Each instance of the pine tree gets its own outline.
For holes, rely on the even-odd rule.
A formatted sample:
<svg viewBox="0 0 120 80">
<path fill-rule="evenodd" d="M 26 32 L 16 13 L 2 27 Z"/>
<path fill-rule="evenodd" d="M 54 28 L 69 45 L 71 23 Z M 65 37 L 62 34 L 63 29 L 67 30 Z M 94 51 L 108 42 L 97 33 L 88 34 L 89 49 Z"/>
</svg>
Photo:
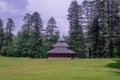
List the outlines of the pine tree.
<svg viewBox="0 0 120 80">
<path fill-rule="evenodd" d="M 5 56 L 11 56 L 15 53 L 13 53 L 13 49 L 12 45 L 13 47 L 12 43 L 14 36 L 13 32 L 15 28 L 15 24 L 13 20 L 10 18 L 8 18 L 8 21 L 6 25 L 5 32 L 5 43 L 4 41 L 5 45 L 5 46 L 3 50 L 2 49 L 2 54 Z"/>
<path fill-rule="evenodd" d="M 81 10 L 82 12 L 81 6 L 76 2 L 78 1 L 72 1 L 70 5 L 70 7 L 68 11 L 68 18 L 70 26 L 69 35 L 69 40 L 70 38 L 69 42 L 70 41 L 69 43 L 72 49 L 76 51 L 77 52 L 79 57 L 83 57 L 84 56 L 83 53 L 84 55 L 84 50 L 85 46 L 84 45 L 84 37 L 82 25 L 81 23 L 82 19 L 82 14 Z"/>
<path fill-rule="evenodd" d="M 104 1 L 96 0 L 94 2 L 94 13 L 93 11 L 94 15 L 94 16 L 92 20 L 92 25 L 89 31 L 90 32 L 89 35 L 89 40 L 90 48 L 89 49 L 91 53 L 90 52 L 90 57 L 98 57 L 96 58 L 100 57 L 104 57 L 105 53 L 104 55 L 105 41 L 105 36 L 104 35 L 105 31 L 103 30 L 105 30 L 104 19 Z"/>
<path fill-rule="evenodd" d="M 31 23 L 32 25 L 31 20 L 31 15 L 28 13 L 27 12 L 23 20 L 24 22 L 24 23 L 21 27 L 21 31 L 19 31 L 17 35 L 18 37 L 17 36 L 18 39 L 16 44 L 17 48 L 17 52 L 18 56 L 26 57 L 30 56 L 31 50 L 30 48 L 31 44 L 30 46 L 31 42 L 30 44 L 31 34 L 32 34 L 31 31 Z"/>
<path fill-rule="evenodd" d="M 1 50 L 4 44 L 4 33 L 3 22 L 1 18 L 0 20 L 0 53 L 1 55 Z"/>
<path fill-rule="evenodd" d="M 42 50 L 43 48 L 42 41 L 43 43 L 42 38 L 43 40 L 42 29 L 43 27 L 42 20 L 38 12 L 35 12 L 31 15 L 27 13 L 25 17 L 24 18 L 24 23 L 22 27 L 21 26 L 21 31 L 19 31 L 18 36 L 17 34 L 19 40 L 17 42 L 17 50 L 20 51 L 16 53 L 21 54 L 17 56 L 27 57 L 38 58 L 42 58 L 44 54 L 43 53 L 44 50 Z"/>
<path fill-rule="evenodd" d="M 99 53 L 100 53 L 102 57 L 114 57 L 115 55 L 116 47 L 115 49 L 116 44 L 115 39 L 118 40 L 115 36 L 118 35 L 115 33 L 119 31 L 116 31 L 118 29 L 119 30 L 119 15 L 120 17 L 119 12 L 119 6 L 118 2 L 120 1 L 114 0 L 102 0 L 104 1 L 99 0 L 95 0 L 96 4 L 95 6 L 96 8 L 96 14 L 99 15 L 99 28 L 100 26 L 99 30 L 100 28 L 99 33 L 100 33 L 99 36 Z"/>
<path fill-rule="evenodd" d="M 87 57 L 91 57 L 91 43 L 92 45 L 91 41 L 92 43 L 90 36 L 91 38 L 91 36 L 90 32 L 92 31 L 90 31 L 92 27 L 93 21 L 95 17 L 96 13 L 96 4 L 95 0 L 84 0 L 82 3 L 82 11 L 83 15 L 82 13 L 83 19 L 84 25 L 83 25 L 85 33 L 86 38 L 85 36 L 85 42 L 86 50 L 87 52 L 85 53 L 88 53 Z"/>
<path fill-rule="evenodd" d="M 7 46 L 11 45 L 13 37 L 13 32 L 15 28 L 15 24 L 13 20 L 10 18 L 8 18 L 8 21 L 5 29 L 6 33 L 6 38 L 5 36 L 6 44 Z"/>
<path fill-rule="evenodd" d="M 100 38 L 99 40 L 100 36 L 100 28 L 98 19 L 99 19 L 97 15 L 96 17 L 93 21 L 93 23 L 92 27 L 90 31 L 92 31 L 90 33 L 91 37 L 90 37 L 92 42 L 91 45 L 92 55 L 91 53 L 92 57 L 98 57 L 96 58 L 100 57 L 99 49 L 100 43 L 99 45 L 100 41 Z"/>
<path fill-rule="evenodd" d="M 112 57 L 116 56 L 114 57 L 118 56 L 117 57 L 119 56 L 120 58 L 120 13 L 119 15 L 120 11 L 120 1 L 118 0 L 111 0 L 111 5 L 112 3 L 111 8 L 112 8 L 111 11 L 111 16 L 112 14 L 111 19 L 111 27 L 112 25 L 111 29 L 113 29 L 110 31 L 113 31 L 111 37 L 113 36 L 113 40 L 112 38 L 113 42 L 113 55 L 112 53 L 113 56 Z M 109 51 L 110 53 L 110 50 Z M 111 57 L 111 56 L 110 55 L 110 57 Z"/>
<path fill-rule="evenodd" d="M 103 22 L 107 24 L 106 27 L 106 47 L 107 57 L 114 57 L 115 56 L 114 52 L 115 50 L 114 51 L 115 46 L 114 42 L 115 43 L 116 30 L 116 26 L 119 30 L 119 7 L 120 9 L 119 5 L 119 1 L 115 0 L 106 0 L 105 3 L 106 3 L 105 7 L 106 5 L 105 13 L 106 17 L 103 18 L 105 18 L 105 22 Z"/>
<path fill-rule="evenodd" d="M 41 17 L 39 13 L 38 12 L 34 12 L 32 16 L 31 17 L 31 21 L 32 25 L 31 30 L 31 39 L 30 40 L 31 44 L 31 48 L 32 52 L 31 53 L 31 57 L 38 58 L 42 57 L 42 49 L 41 51 L 42 43 L 42 33 L 43 25 Z"/>
<path fill-rule="evenodd" d="M 26 13 L 26 15 L 23 20 L 24 22 L 23 27 L 22 25 L 21 30 L 24 36 L 25 39 L 26 37 L 26 40 L 29 40 L 30 36 L 31 26 L 32 25 L 31 20 L 31 15 L 28 13 Z"/>
<path fill-rule="evenodd" d="M 54 18 L 55 17 L 51 17 L 48 22 L 48 24 L 46 28 L 46 31 L 49 43 L 50 49 L 52 48 L 54 44 L 58 41 L 59 37 L 59 31 L 57 31 L 57 27 L 58 28 L 56 24 L 56 22 Z"/>
</svg>

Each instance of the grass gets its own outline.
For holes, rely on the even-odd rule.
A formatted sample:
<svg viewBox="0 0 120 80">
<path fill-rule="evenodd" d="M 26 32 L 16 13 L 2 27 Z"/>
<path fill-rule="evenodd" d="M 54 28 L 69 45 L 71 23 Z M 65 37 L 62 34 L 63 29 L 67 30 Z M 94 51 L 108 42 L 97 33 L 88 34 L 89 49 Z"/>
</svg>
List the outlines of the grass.
<svg viewBox="0 0 120 80">
<path fill-rule="evenodd" d="M 120 80 L 120 59 L 83 59 L 67 60 L 59 60 L 39 59 L 21 58 L 16 58 L 0 57 L 0 80 Z"/>
</svg>

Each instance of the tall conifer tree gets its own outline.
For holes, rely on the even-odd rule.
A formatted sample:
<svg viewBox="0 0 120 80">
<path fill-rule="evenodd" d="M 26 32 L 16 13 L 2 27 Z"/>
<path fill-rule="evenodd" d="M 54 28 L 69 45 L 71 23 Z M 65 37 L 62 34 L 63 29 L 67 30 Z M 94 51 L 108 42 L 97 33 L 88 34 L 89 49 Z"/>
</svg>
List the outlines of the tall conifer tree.
<svg viewBox="0 0 120 80">
<path fill-rule="evenodd" d="M 30 40 L 32 44 L 31 46 L 32 54 L 33 55 L 35 55 L 32 57 L 40 57 L 38 58 L 42 57 L 42 49 L 41 51 L 42 43 L 42 35 L 43 25 L 41 17 L 39 13 L 38 12 L 34 12 L 32 16 L 31 17 L 31 21 L 32 25 L 31 30 L 31 40 Z"/>
<path fill-rule="evenodd" d="M 6 30 L 6 38 L 5 36 L 6 44 L 7 46 L 11 45 L 11 44 L 13 37 L 13 32 L 15 29 L 15 25 L 14 21 L 10 18 L 8 18 L 8 22 L 7 22 L 5 30 Z"/>
<path fill-rule="evenodd" d="M 75 0 L 71 2 L 68 12 L 68 20 L 70 25 L 69 36 L 70 42 L 69 43 L 72 49 L 76 51 L 78 53 L 79 57 L 85 56 L 83 55 L 84 53 L 84 47 L 85 49 L 84 42 L 84 37 L 82 25 L 81 21 L 82 19 L 82 11 L 81 7 L 77 2 L 76 0 Z"/>
<path fill-rule="evenodd" d="M 56 22 L 54 18 L 55 17 L 51 17 L 48 22 L 48 24 L 46 28 L 46 31 L 47 35 L 50 45 L 50 50 L 52 48 L 54 44 L 58 41 L 59 35 L 59 33 L 57 29 L 58 28 L 56 24 Z"/>
<path fill-rule="evenodd" d="M 1 55 L 1 50 L 4 44 L 4 33 L 3 22 L 1 18 L 0 20 L 0 53 Z"/>
</svg>

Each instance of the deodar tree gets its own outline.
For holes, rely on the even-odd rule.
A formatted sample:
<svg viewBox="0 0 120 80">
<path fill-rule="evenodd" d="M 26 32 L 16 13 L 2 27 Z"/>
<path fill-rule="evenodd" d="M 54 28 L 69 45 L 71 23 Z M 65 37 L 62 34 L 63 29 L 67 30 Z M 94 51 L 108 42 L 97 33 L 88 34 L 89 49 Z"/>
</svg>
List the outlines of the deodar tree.
<svg viewBox="0 0 120 80">
<path fill-rule="evenodd" d="M 81 24 L 82 18 L 82 7 L 76 2 L 78 1 L 72 1 L 69 8 L 68 13 L 68 19 L 70 27 L 69 34 L 69 45 L 72 47 L 70 48 L 77 52 L 77 56 L 80 57 L 84 57 L 85 49 L 84 51 L 85 47 L 84 42 L 84 37 L 82 23 Z"/>
<path fill-rule="evenodd" d="M 3 22 L 1 18 L 0 21 L 0 54 L 2 54 L 2 52 L 1 52 L 4 45 L 4 33 Z"/>
</svg>

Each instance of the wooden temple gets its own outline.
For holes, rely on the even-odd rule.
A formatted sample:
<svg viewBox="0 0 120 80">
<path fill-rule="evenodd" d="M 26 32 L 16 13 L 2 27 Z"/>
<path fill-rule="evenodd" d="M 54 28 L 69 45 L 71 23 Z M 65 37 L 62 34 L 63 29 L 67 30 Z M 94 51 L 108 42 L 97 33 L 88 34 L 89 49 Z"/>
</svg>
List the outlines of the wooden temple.
<svg viewBox="0 0 120 80">
<path fill-rule="evenodd" d="M 69 46 L 64 42 L 66 41 L 62 39 L 58 41 L 59 42 L 54 45 L 55 48 L 47 52 L 48 54 L 48 58 L 73 58 L 75 54 L 76 53 L 66 48 Z"/>
</svg>

